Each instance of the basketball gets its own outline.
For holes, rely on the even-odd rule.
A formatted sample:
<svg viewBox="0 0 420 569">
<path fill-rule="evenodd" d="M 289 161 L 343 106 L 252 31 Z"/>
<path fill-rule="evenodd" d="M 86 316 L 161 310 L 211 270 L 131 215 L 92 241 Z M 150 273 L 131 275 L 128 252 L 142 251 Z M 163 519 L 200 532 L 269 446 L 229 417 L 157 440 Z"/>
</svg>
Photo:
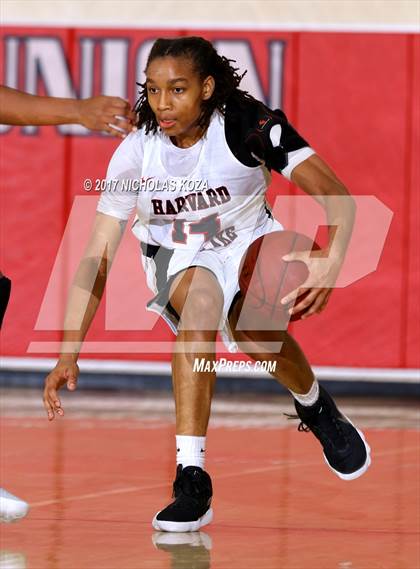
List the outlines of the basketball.
<svg viewBox="0 0 420 569">
<path fill-rule="evenodd" d="M 241 292 L 247 298 L 247 303 L 250 308 L 262 310 L 270 319 L 285 313 L 292 305 L 281 305 L 281 299 L 304 283 L 309 274 L 306 264 L 301 261 L 285 261 L 281 258 L 287 254 L 300 251 L 315 250 L 321 248 L 307 236 L 291 231 L 277 231 L 261 237 L 252 243 L 242 259 L 239 271 L 239 284 Z M 289 320 L 299 320 L 302 313 L 296 313 Z M 297 303 L 305 295 L 300 295 L 293 304 Z"/>
</svg>

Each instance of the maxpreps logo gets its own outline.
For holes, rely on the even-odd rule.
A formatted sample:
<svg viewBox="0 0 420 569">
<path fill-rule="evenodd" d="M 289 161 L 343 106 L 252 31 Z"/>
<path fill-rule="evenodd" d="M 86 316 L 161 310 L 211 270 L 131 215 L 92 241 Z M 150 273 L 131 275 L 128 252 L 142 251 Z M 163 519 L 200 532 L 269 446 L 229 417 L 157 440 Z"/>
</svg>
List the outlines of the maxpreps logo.
<svg viewBox="0 0 420 569">
<path fill-rule="evenodd" d="M 2 62 L 3 74 L 0 78 L 2 84 L 34 94 L 44 94 L 49 96 L 86 98 L 101 94 L 116 96 L 129 99 L 132 103 L 138 98 L 138 87 L 135 82 L 143 82 L 145 78 L 143 72 L 154 38 L 165 35 L 161 30 L 154 34 L 152 29 L 146 32 L 131 30 L 122 32 L 113 30 L 76 30 L 71 34 L 65 29 L 41 30 L 26 28 L 3 28 L 2 39 Z M 229 40 L 229 32 L 223 32 L 223 39 L 217 39 L 218 33 L 206 34 L 220 54 L 235 61 L 234 66 L 239 68 L 239 73 L 247 72 L 241 83 L 241 87 L 272 108 L 281 108 L 283 96 L 283 75 L 285 43 L 278 33 L 264 34 L 262 41 L 257 31 L 252 40 L 247 39 L 248 34 L 244 32 L 243 38 L 238 37 L 238 32 Z M 78 125 L 61 125 L 56 127 L 60 133 L 89 136 L 99 136 Z M 38 134 L 39 126 L 18 127 L 26 134 Z M 12 127 L 2 125 L 0 132 L 7 133 Z M 167 36 L 175 36 L 176 32 L 169 30 Z M 264 70 L 259 62 L 267 62 Z"/>
<path fill-rule="evenodd" d="M 274 373 L 276 370 L 276 366 L 277 362 L 274 360 L 269 360 L 265 361 L 257 360 L 254 362 L 239 360 L 232 361 L 225 358 L 221 358 L 218 360 L 213 360 L 205 358 L 195 358 L 193 362 L 193 372 L 233 372 L 261 372 Z"/>
</svg>

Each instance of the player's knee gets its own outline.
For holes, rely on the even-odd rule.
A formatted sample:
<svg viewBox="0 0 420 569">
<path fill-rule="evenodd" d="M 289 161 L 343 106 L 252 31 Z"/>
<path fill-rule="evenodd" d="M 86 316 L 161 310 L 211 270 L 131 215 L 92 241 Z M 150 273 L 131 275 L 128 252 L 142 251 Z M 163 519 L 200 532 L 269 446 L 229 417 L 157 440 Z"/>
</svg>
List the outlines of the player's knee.
<svg viewBox="0 0 420 569">
<path fill-rule="evenodd" d="M 189 292 L 185 301 L 181 316 L 181 321 L 184 327 L 193 330 L 213 330 L 218 326 L 222 311 L 223 305 L 223 299 L 221 295 L 218 291 L 200 287 Z"/>
<path fill-rule="evenodd" d="M 206 359 L 207 358 L 214 358 L 216 345 L 217 330 L 186 330 L 182 328 L 182 324 L 178 327 L 177 342 L 182 348 L 182 356 L 184 364 L 187 360 L 191 366 L 194 366 L 195 360 L 198 357 Z M 194 371 L 204 371 L 199 368 Z"/>
</svg>

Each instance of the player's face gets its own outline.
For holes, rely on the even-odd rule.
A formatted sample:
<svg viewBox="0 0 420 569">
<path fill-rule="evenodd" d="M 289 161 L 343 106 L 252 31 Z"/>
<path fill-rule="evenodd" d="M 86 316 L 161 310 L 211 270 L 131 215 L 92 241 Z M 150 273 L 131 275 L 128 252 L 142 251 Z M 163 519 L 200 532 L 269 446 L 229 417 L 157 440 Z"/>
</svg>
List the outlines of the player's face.
<svg viewBox="0 0 420 569">
<path fill-rule="evenodd" d="M 186 147 L 192 145 L 203 134 L 201 129 L 197 126 L 197 121 L 201 113 L 203 101 L 210 98 L 214 90 L 214 79 L 210 75 L 203 82 L 195 71 L 193 65 L 189 59 L 182 57 L 176 58 L 167 56 L 155 59 L 150 63 L 146 71 L 146 80 L 148 101 L 160 127 L 177 145 Z"/>
</svg>

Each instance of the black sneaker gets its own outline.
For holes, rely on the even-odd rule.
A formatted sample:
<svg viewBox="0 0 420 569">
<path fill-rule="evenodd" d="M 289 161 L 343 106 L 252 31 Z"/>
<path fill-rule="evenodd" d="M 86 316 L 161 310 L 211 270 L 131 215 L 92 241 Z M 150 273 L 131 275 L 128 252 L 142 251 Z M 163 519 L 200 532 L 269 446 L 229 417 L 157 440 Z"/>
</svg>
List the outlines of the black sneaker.
<svg viewBox="0 0 420 569">
<path fill-rule="evenodd" d="M 371 463 L 370 454 L 370 448 L 366 441 L 362 432 L 355 428 L 351 422 L 337 408 L 333 400 L 326 390 L 320 386 L 320 395 L 318 400 L 314 405 L 307 407 L 294 400 L 296 411 L 301 421 L 298 430 L 303 431 L 312 431 L 321 443 L 323 447 L 325 461 L 337 476 L 344 480 L 351 480 L 363 475 Z"/>
<path fill-rule="evenodd" d="M 212 521 L 213 513 L 211 508 L 212 490 L 212 483 L 209 475 L 199 467 L 193 466 L 189 466 L 183 469 L 182 465 L 178 465 L 176 478 L 173 487 L 173 496 L 175 500 L 165 508 L 156 514 L 152 522 L 153 528 L 160 531 L 177 532 L 186 532 L 197 531 L 202 527 Z"/>
</svg>

